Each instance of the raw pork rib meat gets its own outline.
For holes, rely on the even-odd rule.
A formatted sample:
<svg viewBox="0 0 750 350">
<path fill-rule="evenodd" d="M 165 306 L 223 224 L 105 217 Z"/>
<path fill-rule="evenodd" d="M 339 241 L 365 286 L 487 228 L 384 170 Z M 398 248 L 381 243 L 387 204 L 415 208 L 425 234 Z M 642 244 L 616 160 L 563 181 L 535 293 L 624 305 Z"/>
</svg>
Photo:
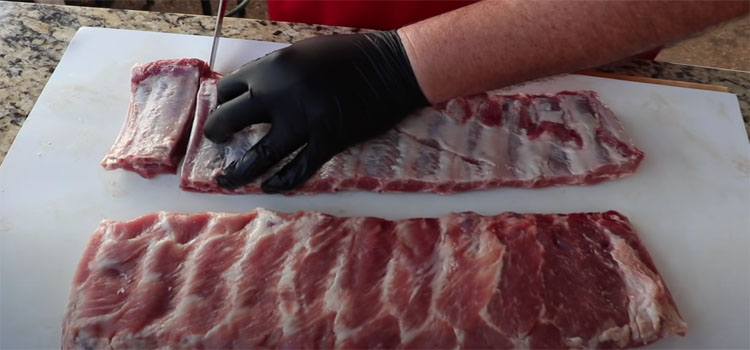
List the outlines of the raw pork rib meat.
<svg viewBox="0 0 750 350">
<path fill-rule="evenodd" d="M 540 187 L 564 184 L 592 184 L 634 173 L 645 155 L 635 147 L 612 112 L 602 103 L 594 92 L 584 91 L 532 96 L 523 94 L 506 96 L 493 92 L 452 100 L 446 104 L 422 110 L 385 134 L 341 153 L 328 162 L 296 192 L 301 193 L 335 192 L 342 190 L 363 190 L 379 192 L 426 192 L 449 193 L 505 186 L 526 187 Z M 234 191 L 229 191 L 218 186 L 216 178 L 227 165 L 236 160 L 266 133 L 268 125 L 253 126 L 240 132 L 226 145 L 217 145 L 203 137 L 203 126 L 210 110 L 216 103 L 216 89 L 213 81 L 204 81 L 199 94 L 197 111 L 181 177 L 181 188 L 194 191 L 234 193 L 260 193 L 260 180 Z M 280 165 L 270 171 L 281 169 Z"/>
<path fill-rule="evenodd" d="M 216 144 L 205 138 L 203 134 L 203 129 L 211 110 L 217 105 L 217 84 L 220 78 L 219 74 L 215 73 L 201 80 L 196 99 L 195 117 L 193 119 L 192 131 L 189 139 L 187 151 L 181 169 L 180 188 L 195 190 L 201 189 L 206 192 L 219 192 L 221 188 L 216 184 L 216 179 L 225 165 L 229 163 L 226 158 L 237 159 L 259 139 L 250 138 L 243 135 L 250 127 L 232 139 L 230 147 Z"/>
<path fill-rule="evenodd" d="M 209 70 L 205 62 L 197 59 L 159 60 L 145 64 L 136 64 L 132 70 L 130 107 L 119 136 L 101 163 L 104 168 L 109 170 L 121 168 L 135 172 L 146 178 L 150 178 L 160 173 L 175 173 L 179 162 L 184 153 L 189 132 L 190 123 L 193 117 L 195 97 L 201 75 Z"/>
<path fill-rule="evenodd" d="M 673 334 L 684 334 L 686 326 L 652 260 L 626 218 L 617 212 L 554 215 L 504 213 L 493 217 L 471 213 L 450 214 L 437 219 L 411 219 L 392 221 L 376 218 L 341 218 L 313 212 L 286 214 L 261 209 L 245 214 L 199 214 L 155 213 L 127 222 L 104 221 L 93 235 L 76 272 L 63 325 L 63 349 L 124 348 L 494 348 L 627 348 L 641 346 Z"/>
</svg>

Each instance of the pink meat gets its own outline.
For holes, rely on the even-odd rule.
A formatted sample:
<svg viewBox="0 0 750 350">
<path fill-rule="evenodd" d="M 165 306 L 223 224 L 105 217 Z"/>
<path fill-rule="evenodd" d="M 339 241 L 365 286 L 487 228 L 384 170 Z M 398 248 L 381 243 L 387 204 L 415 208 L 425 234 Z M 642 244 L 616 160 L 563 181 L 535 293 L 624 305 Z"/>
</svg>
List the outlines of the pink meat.
<svg viewBox="0 0 750 350">
<path fill-rule="evenodd" d="M 652 260 L 627 219 L 617 212 L 569 214 L 530 214 L 504 213 L 493 217 L 461 212 L 434 219 L 387 220 L 370 217 L 341 218 L 314 212 L 281 213 L 261 209 L 245 214 L 184 214 L 159 212 L 126 222 L 104 221 L 93 235 L 75 275 L 63 327 L 63 349 L 124 348 L 460 348 L 629 348 L 641 346 L 673 334 L 684 334 L 687 328 Z"/>
<path fill-rule="evenodd" d="M 173 59 L 135 65 L 132 70 L 131 87 L 131 99 L 128 113 L 117 139 L 100 164 L 107 170 L 123 169 L 135 172 L 146 178 L 151 178 L 160 173 L 176 173 L 177 166 L 185 151 L 185 147 L 190 129 L 190 123 L 194 114 L 195 97 L 201 75 L 209 71 L 205 62 L 197 59 Z"/>
<path fill-rule="evenodd" d="M 220 171 L 227 163 L 226 159 L 241 157 L 243 150 L 247 150 L 252 146 L 251 139 L 238 137 L 233 138 L 231 148 L 218 145 L 205 138 L 203 134 L 203 128 L 210 112 L 217 105 L 217 83 L 221 76 L 217 72 L 201 80 L 196 99 L 195 118 L 193 118 L 192 130 L 189 140 L 186 155 L 181 170 L 180 186 L 184 189 L 190 188 L 206 192 L 219 188 L 216 179 Z"/>
<path fill-rule="evenodd" d="M 611 110 L 606 107 L 593 91 L 563 92 L 553 95 L 531 95 L 521 94 L 506 96 L 493 92 L 452 100 L 442 105 L 424 109 L 382 136 L 344 151 L 328 162 L 295 193 L 334 192 L 344 190 L 364 190 L 378 192 L 432 192 L 444 194 L 504 186 L 523 187 L 542 187 L 556 185 L 591 184 L 622 177 L 635 172 L 644 157 L 643 152 L 636 148 Z M 244 129 L 227 144 L 217 145 L 204 138 L 202 130 L 209 111 L 216 103 L 216 90 L 213 79 L 202 82 L 192 135 L 181 177 L 181 188 L 193 191 L 229 193 L 260 193 L 260 179 L 247 186 L 231 191 L 219 187 L 216 180 L 226 166 L 237 159 L 266 133 L 269 125 L 258 125 Z M 270 171 L 277 171 L 289 158 Z"/>
</svg>

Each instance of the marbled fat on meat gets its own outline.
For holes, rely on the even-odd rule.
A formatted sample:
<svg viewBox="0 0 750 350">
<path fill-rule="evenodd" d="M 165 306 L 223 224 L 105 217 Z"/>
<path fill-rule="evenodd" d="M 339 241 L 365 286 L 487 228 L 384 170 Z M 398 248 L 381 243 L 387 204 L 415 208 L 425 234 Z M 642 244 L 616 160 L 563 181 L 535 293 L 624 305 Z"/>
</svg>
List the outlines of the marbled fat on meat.
<svg viewBox="0 0 750 350">
<path fill-rule="evenodd" d="M 197 59 L 174 59 L 156 61 L 145 64 L 136 64 L 131 70 L 131 98 L 128 112 L 118 137 L 100 164 L 107 170 L 123 169 L 135 172 L 146 178 L 151 178 L 160 173 L 176 173 L 178 164 L 185 152 L 185 146 L 190 130 L 190 124 L 194 115 L 195 98 L 200 77 L 210 71 L 205 62 Z"/>
<path fill-rule="evenodd" d="M 245 151 L 253 145 L 250 139 L 237 137 L 232 139 L 231 146 L 218 145 L 204 137 L 203 132 L 204 125 L 211 110 L 216 106 L 217 96 L 217 83 L 221 76 L 217 72 L 201 80 L 196 99 L 195 118 L 193 118 L 192 131 L 188 142 L 186 155 L 180 171 L 180 187 L 185 188 L 190 188 L 197 191 L 210 192 L 219 188 L 216 179 L 230 159 L 239 159 Z"/>
<path fill-rule="evenodd" d="M 586 91 L 541 95 L 516 94 L 509 97 L 494 91 L 483 94 L 451 100 L 445 104 L 425 109 L 408 118 L 387 133 L 344 151 L 329 161 L 310 179 L 294 192 L 306 194 L 347 190 L 362 190 L 378 192 L 421 192 L 450 193 L 506 186 L 534 188 L 557 185 L 594 184 L 634 173 L 644 157 L 643 152 L 636 148 L 613 113 L 594 92 Z M 203 137 L 203 126 L 210 110 L 216 103 L 215 81 L 202 82 L 190 144 L 181 174 L 181 188 L 193 191 L 231 193 L 259 193 L 262 178 L 244 187 L 231 191 L 218 186 L 216 178 L 228 166 L 265 135 L 269 125 L 265 124 L 249 127 L 238 133 L 226 144 L 217 145 Z M 268 172 L 274 172 L 292 158 L 288 158 Z"/>
<path fill-rule="evenodd" d="M 530 214 L 504 213 L 493 217 L 461 212 L 436 218 L 391 221 L 372 217 L 341 218 L 314 212 L 282 213 L 260 209 L 246 214 L 185 214 L 158 212 L 127 222 L 103 221 L 93 235 L 75 274 L 62 330 L 63 349 L 121 348 L 575 348 L 630 348 L 645 345 L 672 334 L 684 334 L 686 326 L 652 260 L 625 216 L 615 212 L 568 214 Z"/>
</svg>

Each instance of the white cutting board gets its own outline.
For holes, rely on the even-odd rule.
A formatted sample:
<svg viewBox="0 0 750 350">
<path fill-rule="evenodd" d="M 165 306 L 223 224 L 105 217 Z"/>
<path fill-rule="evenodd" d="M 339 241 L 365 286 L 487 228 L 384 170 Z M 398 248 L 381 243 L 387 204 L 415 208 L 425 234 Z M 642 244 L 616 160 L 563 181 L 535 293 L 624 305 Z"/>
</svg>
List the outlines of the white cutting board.
<svg viewBox="0 0 750 350">
<path fill-rule="evenodd" d="M 101 219 L 129 219 L 157 210 L 193 212 L 208 211 L 246 212 L 259 206 L 282 211 L 317 210 L 339 215 L 367 215 L 391 218 L 438 216 L 453 211 L 476 211 L 487 215 L 507 211 L 534 212 L 564 212 L 618 210 L 630 218 L 652 255 L 690 328 L 687 338 L 674 337 L 655 343 L 655 348 L 749 348 L 749 321 L 750 149 L 736 95 L 583 76 L 566 76 L 513 88 L 517 91 L 537 93 L 581 89 L 595 90 L 616 113 L 636 143 L 648 154 L 640 170 L 633 176 L 595 186 L 561 187 L 535 190 L 501 189 L 455 195 L 350 193 L 293 197 L 262 195 L 227 196 L 181 192 L 177 176 L 162 176 L 150 181 L 124 171 L 104 171 L 98 164 L 116 137 L 128 108 L 130 68 L 134 63 L 168 58 L 191 57 L 208 58 L 211 38 L 205 37 L 108 29 L 82 28 L 75 36 L 16 139 L 0 170 L 0 348 L 59 348 L 61 319 L 74 269 L 90 235 Z M 216 69 L 225 74 L 245 62 L 285 45 L 276 43 L 222 39 Z"/>
</svg>

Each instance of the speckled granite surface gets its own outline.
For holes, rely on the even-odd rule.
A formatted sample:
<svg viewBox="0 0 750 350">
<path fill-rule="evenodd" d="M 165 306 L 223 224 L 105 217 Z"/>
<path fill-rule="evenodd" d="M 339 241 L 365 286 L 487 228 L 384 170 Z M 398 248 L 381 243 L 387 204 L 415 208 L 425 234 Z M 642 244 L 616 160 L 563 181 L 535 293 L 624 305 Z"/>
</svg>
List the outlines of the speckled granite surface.
<svg viewBox="0 0 750 350">
<path fill-rule="evenodd" d="M 716 67 L 746 71 L 750 71 L 750 14 L 714 27 L 696 36 L 686 39 L 664 48 L 657 56 L 655 60 L 675 63 Z"/>
<path fill-rule="evenodd" d="M 83 26 L 102 27 L 207 35 L 212 35 L 213 21 L 211 17 L 146 12 L 5 2 L 0 2 L 0 99 L 4 105 L 0 112 L 0 162 L 2 161 L 21 126 L 77 29 Z M 727 86 L 740 97 L 743 116 L 747 126 L 750 119 L 750 73 L 641 61 L 631 61 L 602 67 L 601 71 Z M 359 31 L 355 29 L 330 27 L 246 19 L 226 18 L 223 30 L 224 36 L 229 37 L 284 42 L 290 42 L 317 35 Z"/>
</svg>

